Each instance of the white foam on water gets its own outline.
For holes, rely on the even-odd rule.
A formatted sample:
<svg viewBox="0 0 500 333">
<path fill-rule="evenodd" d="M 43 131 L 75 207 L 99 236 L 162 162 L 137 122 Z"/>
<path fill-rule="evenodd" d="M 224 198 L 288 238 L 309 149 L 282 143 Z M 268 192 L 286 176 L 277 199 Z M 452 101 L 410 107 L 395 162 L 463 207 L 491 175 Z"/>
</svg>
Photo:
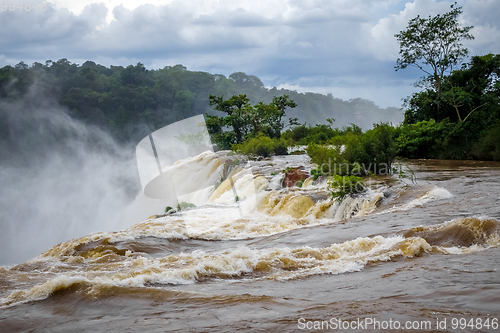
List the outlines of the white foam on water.
<svg viewBox="0 0 500 333">
<path fill-rule="evenodd" d="M 98 234 L 60 244 L 30 263 L 39 267 L 29 280 L 34 282 L 17 283 L 16 289 L 0 300 L 0 307 L 11 306 L 23 302 L 39 300 L 49 297 L 54 291 L 66 289 L 76 284 L 84 284 L 90 286 L 89 293 L 98 292 L 105 286 L 130 287 L 145 287 L 196 283 L 201 280 L 261 279 L 286 280 L 306 277 L 319 274 L 340 274 L 362 270 L 367 264 L 372 263 L 393 260 L 399 257 L 411 258 L 420 256 L 424 253 L 447 255 L 458 255 L 476 252 L 499 246 L 500 238 L 498 231 L 493 229 L 499 222 L 494 219 L 484 217 L 457 219 L 437 225 L 422 227 L 424 231 L 438 231 L 455 225 L 466 226 L 480 233 L 484 230 L 494 230 L 482 244 L 474 244 L 468 247 L 450 246 L 432 246 L 422 237 L 387 236 L 361 237 L 341 243 L 335 243 L 327 247 L 319 248 L 307 246 L 291 247 L 273 247 L 261 249 L 254 249 L 244 246 L 230 250 L 213 252 L 198 250 L 187 253 L 178 253 L 159 258 L 147 258 L 130 250 L 116 260 L 100 260 L 110 255 L 104 251 L 97 251 L 95 255 L 82 257 L 82 252 L 74 252 L 76 246 L 103 236 L 113 236 L 105 233 Z M 206 211 L 194 210 L 190 213 L 192 219 L 206 220 L 204 214 L 210 215 L 221 207 L 210 207 Z M 6 274 L 10 270 L 20 271 L 13 267 L 3 269 L 2 274 Z M 242 229 L 249 222 L 242 221 Z"/>
<path fill-rule="evenodd" d="M 435 187 L 431 190 L 430 190 L 420 197 L 415 199 L 408 203 L 398 207 L 394 207 L 381 213 L 388 213 L 396 211 L 401 211 L 408 210 L 412 208 L 422 206 L 432 201 L 448 199 L 454 196 L 447 190 L 443 188 L 439 187 Z"/>
<path fill-rule="evenodd" d="M 283 280 L 306 277 L 317 274 L 338 274 L 361 270 L 369 262 L 385 261 L 404 254 L 398 245 L 406 240 L 399 236 L 386 238 L 381 236 L 370 238 L 360 238 L 322 248 L 309 247 L 253 249 L 246 247 L 241 247 L 228 251 L 212 253 L 199 250 L 188 253 L 173 254 L 166 257 L 150 259 L 140 256 L 126 255 L 118 262 L 100 262 L 86 260 L 92 263 L 75 270 L 65 270 L 65 274 L 53 278 L 58 266 L 52 266 L 46 281 L 24 289 L 15 290 L 1 300 L 0 304 L 4 306 L 46 298 L 55 291 L 67 288 L 77 283 L 84 283 L 96 286 L 142 287 L 150 285 L 181 284 L 190 284 L 202 279 L 232 279 L 247 274 L 249 279 L 272 279 Z"/>
</svg>

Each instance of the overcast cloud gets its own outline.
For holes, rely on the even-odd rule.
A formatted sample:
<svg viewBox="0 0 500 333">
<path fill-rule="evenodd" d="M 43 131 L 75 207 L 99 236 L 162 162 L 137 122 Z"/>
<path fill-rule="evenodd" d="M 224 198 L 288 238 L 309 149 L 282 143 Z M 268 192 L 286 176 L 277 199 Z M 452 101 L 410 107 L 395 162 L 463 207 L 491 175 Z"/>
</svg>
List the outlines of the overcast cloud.
<svg viewBox="0 0 500 333">
<path fill-rule="evenodd" d="M 227 75 L 239 71 L 260 77 L 266 86 L 274 86 L 332 94 L 336 97 L 346 99 L 360 97 L 372 100 L 382 107 L 402 105 L 400 100 L 415 90 L 411 85 L 421 74 L 415 70 L 393 71 L 399 48 L 394 35 L 404 28 L 409 20 L 417 15 L 427 16 L 447 12 L 452 1 L 422 0 L 406 1 L 386 0 L 220 0 L 128 1 L 51 0 L 46 11 L 0 11 L 0 66 L 17 64 L 21 60 L 29 64 L 64 58 L 80 64 L 89 59 L 104 65 L 127 65 L 141 62 L 151 69 L 183 63 L 189 70 L 198 70 Z M 476 26 L 472 31 L 477 39 L 466 43 L 472 54 L 500 53 L 500 7 L 497 0 L 465 0 L 458 3 L 465 8 L 461 20 L 463 24 Z"/>
</svg>

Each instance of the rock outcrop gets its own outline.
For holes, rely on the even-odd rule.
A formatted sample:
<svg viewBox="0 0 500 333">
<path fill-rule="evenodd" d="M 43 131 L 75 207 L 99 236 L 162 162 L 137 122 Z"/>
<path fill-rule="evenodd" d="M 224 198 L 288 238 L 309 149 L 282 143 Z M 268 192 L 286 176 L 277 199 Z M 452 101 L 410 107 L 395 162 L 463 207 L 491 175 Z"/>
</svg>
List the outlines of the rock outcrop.
<svg viewBox="0 0 500 333">
<path fill-rule="evenodd" d="M 303 171 L 303 167 L 295 167 L 297 168 L 292 168 L 286 171 L 282 184 L 283 187 L 291 187 L 296 185 L 299 181 L 303 181 L 309 177 L 310 176 L 306 173 L 308 172 Z"/>
</svg>

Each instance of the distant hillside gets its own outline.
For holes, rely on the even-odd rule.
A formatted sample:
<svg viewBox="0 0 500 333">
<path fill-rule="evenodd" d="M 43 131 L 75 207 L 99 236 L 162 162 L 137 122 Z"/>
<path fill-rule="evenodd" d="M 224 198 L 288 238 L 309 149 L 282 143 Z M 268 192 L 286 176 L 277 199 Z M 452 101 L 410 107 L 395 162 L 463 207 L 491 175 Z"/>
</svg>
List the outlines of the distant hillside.
<svg viewBox="0 0 500 333">
<path fill-rule="evenodd" d="M 118 140 L 137 142 L 149 132 L 176 121 L 195 115 L 207 112 L 211 114 L 215 113 L 209 105 L 208 98 L 210 94 L 227 97 L 237 94 L 247 94 L 252 104 L 261 101 L 269 103 L 273 96 L 288 94 L 297 104 L 297 108 L 286 111 L 288 117 L 298 117 L 300 122 L 312 125 L 326 122 L 327 117 L 336 119 L 335 126 L 342 127 L 353 123 L 366 130 L 379 121 L 398 123 L 403 120 L 403 114 L 396 108 L 381 109 L 369 100 L 357 99 L 346 101 L 331 96 L 314 93 L 301 93 L 285 89 L 266 89 L 259 78 L 241 72 L 233 73 L 228 77 L 218 74 L 190 71 L 181 65 L 169 66 L 156 70 L 148 70 L 140 63 L 134 66 L 113 66 L 107 67 L 88 61 L 81 65 L 71 63 L 64 58 L 55 62 L 49 60 L 44 64 L 38 63 L 28 66 L 22 62 L 14 67 L 6 66 L 0 69 L 0 99 L 5 102 L 24 101 L 31 100 L 33 105 L 45 100 L 51 100 L 69 109 L 72 116 L 110 131 Z"/>
</svg>

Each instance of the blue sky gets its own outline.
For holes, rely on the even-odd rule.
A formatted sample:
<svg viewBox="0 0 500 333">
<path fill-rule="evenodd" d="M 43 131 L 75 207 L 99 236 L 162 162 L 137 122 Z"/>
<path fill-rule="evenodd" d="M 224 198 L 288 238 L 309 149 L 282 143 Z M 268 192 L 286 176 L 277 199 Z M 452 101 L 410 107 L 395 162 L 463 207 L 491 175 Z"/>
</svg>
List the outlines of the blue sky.
<svg viewBox="0 0 500 333">
<path fill-rule="evenodd" d="M 411 85 L 421 74 L 417 70 L 393 71 L 398 54 L 398 44 L 393 36 L 406 27 L 407 21 L 417 15 L 426 16 L 447 12 L 452 1 L 420 0 L 409 1 L 383 0 L 198 0 L 151 1 L 111 0 L 99 2 L 91 0 L 49 0 L 47 11 L 0 11 L 0 66 L 17 64 L 21 60 L 29 64 L 64 58 L 79 64 L 91 60 L 106 65 L 127 65 L 142 62 L 147 68 L 154 69 L 181 63 L 190 70 L 197 70 L 228 75 L 237 71 L 259 76 L 267 87 L 277 86 L 305 92 L 332 93 L 334 97 L 345 99 L 361 97 L 372 100 L 379 106 L 401 106 L 401 99 L 417 90 Z M 472 54 L 500 53 L 500 7 L 497 0 L 464 0 L 457 2 L 465 8 L 460 23 L 475 26 L 472 32 L 477 39 L 466 43 Z"/>
</svg>

